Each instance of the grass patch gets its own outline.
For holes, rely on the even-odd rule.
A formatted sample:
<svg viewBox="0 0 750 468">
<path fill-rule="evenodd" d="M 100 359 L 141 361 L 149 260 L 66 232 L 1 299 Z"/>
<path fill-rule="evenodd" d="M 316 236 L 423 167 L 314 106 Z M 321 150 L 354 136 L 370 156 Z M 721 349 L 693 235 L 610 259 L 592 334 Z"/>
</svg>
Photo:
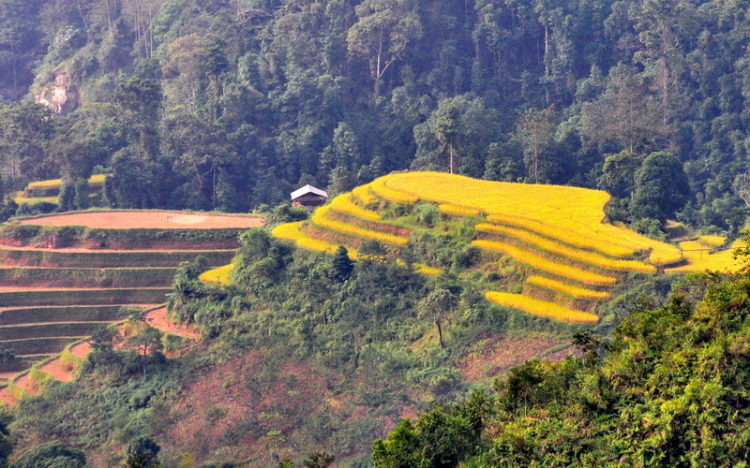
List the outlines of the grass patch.
<svg viewBox="0 0 750 468">
<path fill-rule="evenodd" d="M 59 189 L 62 185 L 62 179 L 53 179 L 52 180 L 48 180 L 32 182 L 28 184 L 27 189 L 42 189 L 57 188 Z M 99 174 L 89 177 L 88 182 L 89 186 L 93 187 L 98 186 L 102 186 L 106 177 L 106 174 Z"/>
<path fill-rule="evenodd" d="M 726 241 L 726 237 L 722 236 L 712 235 L 705 235 L 699 237 L 698 241 L 703 244 L 710 246 L 717 247 L 722 246 Z"/>
<path fill-rule="evenodd" d="M 4 285 L 30 285 L 56 287 L 112 287 L 117 288 L 156 287 L 169 286 L 172 282 L 178 268 L 38 268 L 16 267 L 14 268 L 0 268 L 0 282 Z"/>
<path fill-rule="evenodd" d="M 204 246 L 208 249 L 239 248 L 238 235 L 248 229 L 242 228 L 210 229 L 101 229 L 82 226 L 48 226 L 28 224 L 5 223 L 0 228 L 0 239 L 6 239 L 26 245 L 53 245 L 59 247 L 66 247 L 78 245 L 93 245 L 103 249 L 110 248 L 129 250 L 141 250 L 166 245 L 169 249 L 180 250 L 173 245 L 183 244 L 189 246 L 188 250 L 195 250 Z M 39 215 L 44 218 L 50 215 Z"/>
<path fill-rule="evenodd" d="M 732 249 L 715 252 L 707 251 L 705 245 L 698 241 L 687 241 L 680 243 L 680 247 L 682 248 L 687 264 L 672 268 L 666 268 L 665 273 L 690 273 L 703 272 L 707 270 L 714 271 L 738 271 L 743 267 L 745 262 L 739 261 L 735 259 L 735 248 L 745 247 L 745 242 L 741 240 L 737 240 L 732 245 Z"/>
<path fill-rule="evenodd" d="M 205 283 L 211 283 L 228 284 L 230 281 L 230 277 L 233 266 L 232 264 L 228 264 L 220 267 L 209 270 L 199 275 L 199 280 Z"/>
<path fill-rule="evenodd" d="M 455 216 L 470 217 L 479 216 L 483 213 L 481 211 L 475 208 L 468 207 L 464 207 L 450 204 L 440 204 L 439 207 L 440 212 L 446 214 Z"/>
<path fill-rule="evenodd" d="M 419 197 L 399 190 L 393 189 L 386 185 L 389 176 L 384 176 L 373 181 L 370 185 L 370 189 L 378 196 L 388 201 L 395 203 L 413 204 L 419 201 Z"/>
</svg>

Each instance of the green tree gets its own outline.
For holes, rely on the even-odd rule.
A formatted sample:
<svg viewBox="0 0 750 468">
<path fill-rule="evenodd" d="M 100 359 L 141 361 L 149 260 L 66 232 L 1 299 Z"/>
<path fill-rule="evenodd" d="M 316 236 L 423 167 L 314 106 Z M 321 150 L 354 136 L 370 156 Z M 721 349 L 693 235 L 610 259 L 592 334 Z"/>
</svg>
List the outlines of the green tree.
<svg viewBox="0 0 750 468">
<path fill-rule="evenodd" d="M 625 151 L 616 154 L 607 156 L 598 183 L 599 188 L 604 190 L 615 196 L 623 198 L 632 198 L 634 193 L 635 183 L 635 175 L 637 171 L 642 164 L 642 159 L 633 154 Z"/>
<path fill-rule="evenodd" d="M 153 358 L 162 357 L 163 345 L 161 338 L 161 332 L 157 329 L 150 326 L 146 326 L 142 330 L 126 339 L 124 343 L 124 348 L 135 351 L 139 356 L 142 366 L 143 375 L 145 376 L 147 372 L 147 364 Z"/>
<path fill-rule="evenodd" d="M 685 205 L 690 195 L 690 186 L 682 164 L 677 158 L 670 153 L 664 151 L 651 153 L 644 161 L 642 165 L 635 174 L 635 188 L 631 210 L 634 215 L 641 218 L 653 218 L 663 221 L 671 216 Z"/>
<path fill-rule="evenodd" d="M 416 155 L 411 169 L 420 170 L 446 170 L 452 173 L 458 173 L 474 177 L 480 177 L 484 171 L 489 150 L 492 144 L 500 138 L 498 124 L 493 111 L 487 107 L 482 99 L 460 96 L 453 98 L 443 99 L 438 103 L 438 107 L 425 122 L 414 127 L 414 138 L 417 145 Z"/>
<path fill-rule="evenodd" d="M 36 446 L 22 455 L 13 465 L 14 468 L 84 468 L 87 466 L 85 456 L 83 452 L 79 450 L 67 447 L 58 441 L 54 441 Z"/>
<path fill-rule="evenodd" d="M 318 451 L 308 456 L 303 462 L 303 466 L 306 468 L 327 468 L 332 465 L 335 460 L 336 460 L 335 456 L 329 454 L 324 451 Z"/>
<path fill-rule="evenodd" d="M 355 8 L 358 20 L 348 31 L 347 41 L 350 54 L 364 57 L 369 60 L 372 74 L 375 80 L 376 84 L 393 65 L 404 57 L 408 46 L 415 40 L 421 37 L 423 31 L 418 17 L 414 10 L 416 4 L 411 0 L 366 0 Z"/>
<path fill-rule="evenodd" d="M 516 133 L 516 137 L 522 144 L 524 148 L 524 160 L 529 177 L 536 183 L 549 181 L 550 170 L 555 164 L 553 157 L 556 150 L 555 133 L 556 128 L 555 119 L 555 112 L 551 107 L 543 110 L 530 109 L 524 113 L 518 122 Z"/>
<path fill-rule="evenodd" d="M 159 465 L 158 455 L 162 448 L 150 437 L 142 436 L 134 439 L 129 443 L 126 452 L 125 468 L 157 468 Z"/>
<path fill-rule="evenodd" d="M 0 109 L 0 147 L 4 156 L 9 159 L 11 185 L 14 190 L 22 188 L 17 186 L 17 180 L 20 175 L 24 175 L 34 180 L 56 177 L 59 173 L 59 165 L 50 156 L 48 146 L 54 134 L 54 127 L 51 120 L 52 115 L 48 107 L 30 102 L 24 102 Z"/>
<path fill-rule="evenodd" d="M 349 253 L 345 246 L 339 245 L 336 250 L 331 261 L 331 276 L 334 281 L 343 282 L 349 279 L 354 269 L 354 265 L 352 261 L 349 257 Z"/>
<path fill-rule="evenodd" d="M 611 70 L 607 80 L 607 87 L 598 99 L 584 104 L 581 112 L 583 125 L 582 130 L 583 142 L 588 146 L 603 152 L 610 152 L 624 150 L 631 154 L 642 154 L 666 136 L 667 132 L 659 104 L 644 79 L 635 69 L 623 64 L 619 64 Z"/>
<path fill-rule="evenodd" d="M 441 288 L 432 291 L 428 295 L 420 304 L 420 310 L 422 315 L 430 317 L 437 328 L 440 347 L 445 348 L 442 325 L 446 319 L 448 314 L 456 307 L 457 303 L 456 298 L 450 290 Z"/>
</svg>

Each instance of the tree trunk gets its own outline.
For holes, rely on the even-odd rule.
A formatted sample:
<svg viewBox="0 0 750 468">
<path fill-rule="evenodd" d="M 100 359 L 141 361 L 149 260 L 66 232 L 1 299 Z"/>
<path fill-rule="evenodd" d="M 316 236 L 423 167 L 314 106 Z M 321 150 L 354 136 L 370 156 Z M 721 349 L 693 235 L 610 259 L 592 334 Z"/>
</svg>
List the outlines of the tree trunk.
<svg viewBox="0 0 750 468">
<path fill-rule="evenodd" d="M 545 35 L 544 42 L 544 55 L 545 79 L 545 97 L 546 103 L 548 106 L 550 102 L 549 85 L 549 78 L 548 80 L 550 74 L 548 61 L 549 49 L 549 27 L 545 23 L 544 31 Z"/>
<path fill-rule="evenodd" d="M 449 158 L 450 173 L 454 175 L 454 153 L 453 142 L 452 137 L 451 137 L 449 145 Z"/>
<path fill-rule="evenodd" d="M 105 5 L 107 12 L 107 18 L 108 28 L 111 36 L 114 37 L 114 36 L 111 19 L 110 7 L 109 0 L 105 0 Z"/>
<path fill-rule="evenodd" d="M 439 343 L 441 348 L 444 349 L 445 347 L 442 330 L 441 321 L 438 317 L 434 321 L 437 327 L 439 338 Z"/>
</svg>

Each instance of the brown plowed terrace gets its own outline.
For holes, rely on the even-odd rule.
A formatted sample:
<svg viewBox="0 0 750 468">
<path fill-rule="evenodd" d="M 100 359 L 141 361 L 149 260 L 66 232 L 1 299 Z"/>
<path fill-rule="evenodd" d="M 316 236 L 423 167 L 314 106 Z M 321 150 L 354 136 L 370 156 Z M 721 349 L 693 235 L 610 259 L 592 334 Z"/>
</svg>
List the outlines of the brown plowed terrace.
<svg viewBox="0 0 750 468">
<path fill-rule="evenodd" d="M 99 229 L 212 229 L 249 228 L 262 226 L 264 221 L 261 217 L 204 213 L 163 211 L 94 211 L 79 213 L 69 213 L 21 220 L 20 224 L 51 226 L 84 226 Z"/>
</svg>

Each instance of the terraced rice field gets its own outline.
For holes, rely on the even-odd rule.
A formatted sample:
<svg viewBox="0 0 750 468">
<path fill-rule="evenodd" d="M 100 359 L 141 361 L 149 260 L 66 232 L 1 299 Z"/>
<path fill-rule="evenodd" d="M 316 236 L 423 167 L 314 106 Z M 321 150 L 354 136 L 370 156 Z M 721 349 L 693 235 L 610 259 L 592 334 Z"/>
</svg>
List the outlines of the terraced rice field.
<svg viewBox="0 0 750 468">
<path fill-rule="evenodd" d="M 57 203 L 59 193 L 62 183 L 62 179 L 54 179 L 52 180 L 38 181 L 29 183 L 25 190 L 17 192 L 15 200 L 19 205 L 24 203 L 33 204 L 42 202 L 53 203 Z M 100 192 L 104 184 L 105 176 L 103 173 L 89 177 L 88 184 L 93 196 L 96 192 Z"/>
<path fill-rule="evenodd" d="M 377 210 L 392 205 L 427 203 L 437 204 L 442 215 L 452 218 L 467 218 L 476 222 L 474 245 L 484 251 L 489 260 L 494 255 L 509 257 L 525 271 L 527 277 L 523 295 L 487 290 L 487 300 L 532 314 L 560 321 L 588 324 L 597 323 L 598 317 L 590 312 L 597 304 L 610 299 L 610 290 L 625 274 L 638 273 L 643 274 L 682 273 L 712 269 L 735 269 L 731 251 L 711 252 L 725 242 L 719 236 L 703 236 L 699 242 L 674 245 L 657 241 L 605 221 L 604 207 L 610 198 L 605 192 L 571 187 L 519 184 L 484 181 L 444 173 L 416 172 L 390 174 L 336 198 L 330 205 L 319 208 L 310 222 L 281 225 L 272 234 L 307 249 L 332 252 L 338 243 L 345 243 L 354 259 L 357 254 L 355 249 L 362 240 L 375 239 L 392 246 L 397 252 L 409 242 L 410 235 L 389 236 L 386 226 L 395 226 Z M 694 251 L 697 243 L 702 251 Z"/>
<path fill-rule="evenodd" d="M 6 372 L 7 384 L 0 392 L 0 400 L 11 403 L 27 394 L 36 392 L 41 381 L 47 378 L 71 379 L 75 364 L 87 351 L 86 339 L 103 327 L 124 320 L 134 307 L 153 309 L 167 299 L 178 264 L 203 255 L 214 268 L 229 263 L 237 245 L 236 234 L 249 227 L 261 225 L 263 220 L 256 217 L 161 211 L 108 211 L 63 214 L 22 220 L 5 231 L 0 246 L 0 348 L 12 350 L 22 359 L 11 369 L 0 369 L 16 373 L 24 367 L 29 369 L 13 377 Z M 30 232 L 42 239 L 49 228 L 54 235 L 55 230 L 67 226 L 75 227 L 78 237 L 70 248 L 40 247 L 38 242 L 23 236 Z M 106 242 L 127 244 L 127 236 L 159 239 L 159 246 L 174 244 L 180 248 L 107 249 L 101 246 Z M 148 316 L 162 328 L 180 335 L 177 325 L 170 325 L 164 314 Z M 96 242 L 85 239 L 90 230 L 94 230 Z M 213 237 L 220 238 L 220 244 L 230 248 L 215 248 L 217 241 Z M 118 242 L 106 238 L 111 232 Z M 194 331 L 183 331 L 192 337 L 196 336 Z"/>
</svg>

